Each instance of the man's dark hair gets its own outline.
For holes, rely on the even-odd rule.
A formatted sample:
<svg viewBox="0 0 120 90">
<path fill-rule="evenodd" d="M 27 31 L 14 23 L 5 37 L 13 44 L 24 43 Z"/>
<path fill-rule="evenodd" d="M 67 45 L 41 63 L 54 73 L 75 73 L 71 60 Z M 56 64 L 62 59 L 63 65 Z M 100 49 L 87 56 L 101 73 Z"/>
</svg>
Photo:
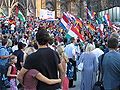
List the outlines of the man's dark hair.
<svg viewBox="0 0 120 90">
<path fill-rule="evenodd" d="M 36 44 L 35 42 L 33 46 L 37 51 L 38 47 L 37 42 Z"/>
<path fill-rule="evenodd" d="M 26 45 L 21 42 L 18 43 L 18 48 L 19 50 L 23 49 Z"/>
<path fill-rule="evenodd" d="M 18 45 L 18 41 L 16 39 L 14 42 L 14 45 Z"/>
<path fill-rule="evenodd" d="M 73 43 L 75 39 L 76 38 L 72 37 L 70 39 L 71 43 Z"/>
<path fill-rule="evenodd" d="M 36 39 L 39 45 L 45 45 L 49 42 L 50 38 L 49 34 L 48 34 L 47 30 L 46 30 L 39 28 L 37 33 L 36 34 Z"/>
<path fill-rule="evenodd" d="M 2 45 L 5 46 L 7 44 L 8 40 L 7 38 L 3 39 L 2 40 Z"/>
<path fill-rule="evenodd" d="M 52 45 L 54 41 L 53 38 L 50 38 L 49 40 L 49 44 Z"/>
<path fill-rule="evenodd" d="M 108 48 L 110 48 L 114 49 L 118 47 L 118 39 L 113 37 L 109 39 L 108 40 Z"/>
</svg>

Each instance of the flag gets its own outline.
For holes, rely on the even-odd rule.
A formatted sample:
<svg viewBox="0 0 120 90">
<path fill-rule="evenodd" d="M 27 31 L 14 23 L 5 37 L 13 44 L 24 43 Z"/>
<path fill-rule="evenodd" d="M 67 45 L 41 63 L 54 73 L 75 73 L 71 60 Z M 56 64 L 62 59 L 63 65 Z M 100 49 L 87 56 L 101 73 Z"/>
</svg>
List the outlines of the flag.
<svg viewBox="0 0 120 90">
<path fill-rule="evenodd" d="M 61 26 L 60 24 L 60 26 L 65 30 L 69 30 L 70 28 L 70 23 L 67 17 L 67 14 L 65 13 L 63 13 L 63 15 L 60 21 Z"/>
<path fill-rule="evenodd" d="M 108 26 L 112 26 L 112 24 L 110 20 L 110 15 L 109 14 L 105 14 L 103 17 L 103 18 L 105 22 Z"/>
<path fill-rule="evenodd" d="M 102 24 L 102 19 L 99 17 L 97 17 L 96 20 L 97 24 Z"/>
<path fill-rule="evenodd" d="M 118 27 L 114 24 L 113 23 L 112 27 L 114 30 L 118 29 L 119 31 L 120 28 Z"/>
<path fill-rule="evenodd" d="M 21 11 L 19 9 L 18 14 L 18 18 L 23 22 L 25 22 L 25 18 Z"/>
<path fill-rule="evenodd" d="M 69 23 L 69 21 L 66 14 L 64 12 L 63 15 L 62 19 L 67 23 Z"/>
<path fill-rule="evenodd" d="M 74 37 L 76 40 L 78 37 L 77 33 L 76 35 L 72 30 L 69 30 L 68 33 L 67 32 L 65 36 L 68 40 L 69 39 L 72 37 Z"/>
<path fill-rule="evenodd" d="M 87 8 L 86 7 L 86 12 L 89 18 L 90 16 L 90 19 L 94 19 L 96 14 L 96 12 L 92 11 L 91 11 Z"/>
<path fill-rule="evenodd" d="M 75 16 L 67 12 L 66 15 L 67 13 L 67 19 L 68 17 L 69 21 L 75 22 L 76 20 Z"/>
<path fill-rule="evenodd" d="M 62 22 L 60 22 L 59 25 L 63 30 L 65 30 L 66 33 L 68 31 L 66 27 L 64 26 Z"/>
<path fill-rule="evenodd" d="M 83 25 L 82 19 L 81 18 L 77 18 L 76 21 L 77 25 L 78 23 L 81 29 Z"/>
<path fill-rule="evenodd" d="M 88 26 L 89 29 L 94 31 L 95 30 L 96 30 L 93 24 L 91 23 L 89 23 Z"/>
<path fill-rule="evenodd" d="M 77 27 L 73 25 L 71 28 L 71 30 L 81 39 L 79 40 L 85 41 L 83 37 L 78 30 L 78 28 Z"/>
<path fill-rule="evenodd" d="M 86 7 L 86 11 L 87 15 L 91 18 L 89 19 L 93 19 L 91 11 L 87 8 Z"/>
<path fill-rule="evenodd" d="M 81 28 L 79 24 L 79 23 L 74 26 L 79 33 L 80 33 Z"/>
<path fill-rule="evenodd" d="M 80 38 L 80 39 L 82 42 L 85 41 L 84 37 L 81 35 L 79 31 L 80 31 L 79 28 L 79 26 L 78 25 L 74 26 L 75 25 L 71 26 L 71 28 L 68 32 L 65 37 L 69 39 L 72 37 L 76 38 L 74 39 Z"/>
</svg>

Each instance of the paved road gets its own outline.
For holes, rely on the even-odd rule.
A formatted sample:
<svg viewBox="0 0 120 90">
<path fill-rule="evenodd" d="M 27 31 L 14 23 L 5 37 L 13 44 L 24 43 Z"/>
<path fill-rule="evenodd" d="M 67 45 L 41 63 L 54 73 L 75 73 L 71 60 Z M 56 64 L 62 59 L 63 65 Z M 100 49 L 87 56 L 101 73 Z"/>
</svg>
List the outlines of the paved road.
<svg viewBox="0 0 120 90">
<path fill-rule="evenodd" d="M 71 88 L 68 90 L 80 90 L 80 86 L 81 74 L 79 71 L 77 74 L 77 81 L 73 82 L 75 83 L 73 84 L 77 86 L 75 88 Z"/>
</svg>

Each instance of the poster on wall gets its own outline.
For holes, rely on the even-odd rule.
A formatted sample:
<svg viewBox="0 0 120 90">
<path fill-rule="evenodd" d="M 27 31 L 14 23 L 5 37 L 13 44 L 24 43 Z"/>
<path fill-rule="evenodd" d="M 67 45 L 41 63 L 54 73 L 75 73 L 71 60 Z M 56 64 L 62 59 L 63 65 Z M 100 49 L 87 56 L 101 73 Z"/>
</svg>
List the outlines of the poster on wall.
<svg viewBox="0 0 120 90">
<path fill-rule="evenodd" d="M 55 11 L 50 11 L 45 9 L 41 9 L 40 12 L 40 19 L 55 19 Z"/>
</svg>

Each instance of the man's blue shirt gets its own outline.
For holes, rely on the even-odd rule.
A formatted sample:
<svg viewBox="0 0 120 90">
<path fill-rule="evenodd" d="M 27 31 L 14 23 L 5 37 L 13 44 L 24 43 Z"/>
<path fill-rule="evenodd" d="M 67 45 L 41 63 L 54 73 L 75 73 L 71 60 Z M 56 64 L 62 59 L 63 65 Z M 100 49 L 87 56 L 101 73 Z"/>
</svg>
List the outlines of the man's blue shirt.
<svg viewBox="0 0 120 90">
<path fill-rule="evenodd" d="M 110 90 L 115 88 L 119 86 L 120 84 L 120 53 L 119 53 L 115 51 L 108 51 L 110 52 L 106 53 L 103 59 L 103 83 L 106 90 Z"/>
<path fill-rule="evenodd" d="M 0 46 L 0 56 L 9 56 L 9 52 L 8 52 L 6 47 L 2 46 Z M 8 59 L 0 59 L 0 65 L 4 65 L 5 67 L 6 63 L 8 63 Z"/>
</svg>

